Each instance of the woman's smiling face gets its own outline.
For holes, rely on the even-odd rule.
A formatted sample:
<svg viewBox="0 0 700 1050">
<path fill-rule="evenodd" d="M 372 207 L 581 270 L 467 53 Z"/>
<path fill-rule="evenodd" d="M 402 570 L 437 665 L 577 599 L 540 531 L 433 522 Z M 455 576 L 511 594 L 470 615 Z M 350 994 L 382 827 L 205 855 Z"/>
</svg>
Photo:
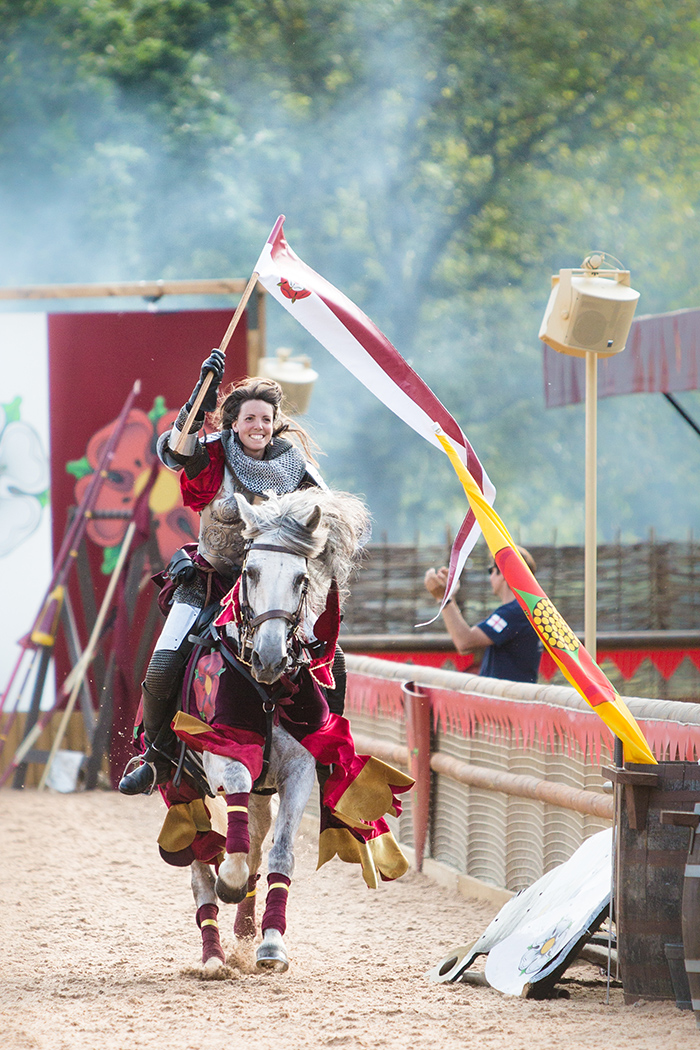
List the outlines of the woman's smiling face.
<svg viewBox="0 0 700 1050">
<path fill-rule="evenodd" d="M 232 429 L 237 435 L 246 454 L 255 459 L 261 459 L 267 446 L 272 438 L 273 434 L 274 408 L 268 402 L 260 400 L 249 400 L 242 403 L 238 416 L 232 425 Z"/>
</svg>

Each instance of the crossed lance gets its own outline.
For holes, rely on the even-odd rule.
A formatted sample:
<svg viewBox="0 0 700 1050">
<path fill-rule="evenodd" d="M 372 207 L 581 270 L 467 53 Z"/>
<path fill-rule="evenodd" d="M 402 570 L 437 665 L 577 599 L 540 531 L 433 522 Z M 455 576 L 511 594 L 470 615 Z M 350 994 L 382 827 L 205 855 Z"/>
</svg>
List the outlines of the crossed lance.
<svg viewBox="0 0 700 1050">
<path fill-rule="evenodd" d="M 101 454 L 98 465 L 86 489 L 79 507 L 68 527 L 54 563 L 54 571 L 38 613 L 30 630 L 20 642 L 21 650 L 0 703 L 1 713 L 27 650 L 42 651 L 36 680 L 35 695 L 29 717 L 35 719 L 0 781 L 1 787 L 23 761 L 50 720 L 53 709 L 39 717 L 38 707 L 64 603 L 67 599 L 66 586 L 88 524 L 92 517 L 99 493 L 108 475 L 111 463 L 127 422 L 134 401 L 140 391 L 140 381 L 135 381 Z M 80 689 L 99 640 L 99 636 L 135 531 L 135 522 L 131 521 L 122 548 L 91 637 L 71 675 L 70 696 L 39 787 L 45 786 L 51 764 L 63 738 Z M 16 707 L 3 734 L 3 745 L 18 712 Z"/>
</svg>

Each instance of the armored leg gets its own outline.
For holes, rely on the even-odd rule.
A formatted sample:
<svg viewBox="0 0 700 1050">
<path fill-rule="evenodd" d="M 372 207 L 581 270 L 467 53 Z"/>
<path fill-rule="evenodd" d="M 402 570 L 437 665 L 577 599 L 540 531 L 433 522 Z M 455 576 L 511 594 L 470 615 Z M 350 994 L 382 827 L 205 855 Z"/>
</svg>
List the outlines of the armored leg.
<svg viewBox="0 0 700 1050">
<path fill-rule="evenodd" d="M 170 729 L 170 723 L 175 712 L 182 673 L 193 646 L 188 637 L 201 608 L 202 600 L 198 592 L 200 581 L 196 580 L 191 584 L 184 584 L 180 586 L 150 661 L 142 688 L 144 733 L 147 747 L 142 757 L 142 764 L 122 777 L 118 788 L 122 793 L 131 795 L 152 791 L 155 786 L 168 780 L 171 772 L 172 760 L 176 753 L 177 740 Z"/>
<path fill-rule="evenodd" d="M 177 708 L 177 692 L 187 655 L 181 651 L 157 650 L 153 654 L 142 689 L 143 722 L 146 750 L 142 756 L 142 763 L 122 778 L 119 784 L 120 792 L 130 795 L 152 791 L 156 784 L 166 783 L 172 772 L 172 766 L 177 754 L 177 739 L 170 728 L 170 723 Z"/>
<path fill-rule="evenodd" d="M 156 785 L 164 783 L 170 778 L 176 758 L 177 739 L 169 726 L 176 709 L 175 700 L 163 701 L 149 693 L 144 682 L 142 688 L 143 723 L 146 748 L 141 757 L 142 763 L 130 772 L 125 773 L 119 784 L 120 792 L 130 795 L 151 792 Z"/>
<path fill-rule="evenodd" d="M 344 712 L 345 699 L 347 679 L 345 658 L 344 653 L 340 646 L 336 645 L 332 671 L 335 682 L 335 689 L 325 689 L 327 700 L 331 713 L 342 716 Z"/>
</svg>

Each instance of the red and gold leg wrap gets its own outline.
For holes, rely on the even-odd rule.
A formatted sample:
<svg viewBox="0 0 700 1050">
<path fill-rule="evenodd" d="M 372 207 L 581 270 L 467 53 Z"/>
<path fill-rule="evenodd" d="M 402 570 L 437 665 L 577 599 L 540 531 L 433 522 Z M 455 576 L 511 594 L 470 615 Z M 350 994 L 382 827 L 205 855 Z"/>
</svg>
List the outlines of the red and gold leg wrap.
<svg viewBox="0 0 700 1050">
<path fill-rule="evenodd" d="M 218 906 L 212 903 L 202 905 L 197 911 L 196 916 L 197 924 L 201 930 L 202 942 L 202 962 L 206 963 L 213 958 L 217 958 L 224 964 L 226 960 L 224 952 L 221 945 L 217 918 L 218 914 Z"/>
<path fill-rule="evenodd" d="M 246 896 L 237 907 L 236 916 L 234 924 L 234 933 L 237 938 L 253 938 L 256 933 L 255 913 L 256 909 L 256 888 L 259 874 L 250 875 L 248 882 L 248 891 Z"/>
<path fill-rule="evenodd" d="M 227 812 L 227 827 L 226 854 L 238 853 L 248 854 L 250 846 L 250 840 L 248 826 L 248 815 L 249 793 L 245 792 L 226 794 Z"/>
<path fill-rule="evenodd" d="M 291 880 L 285 875 L 277 873 L 269 873 L 267 878 L 268 886 L 265 909 L 262 922 L 263 934 L 266 929 L 277 929 L 282 936 L 286 930 L 286 910 L 289 888 Z"/>
</svg>

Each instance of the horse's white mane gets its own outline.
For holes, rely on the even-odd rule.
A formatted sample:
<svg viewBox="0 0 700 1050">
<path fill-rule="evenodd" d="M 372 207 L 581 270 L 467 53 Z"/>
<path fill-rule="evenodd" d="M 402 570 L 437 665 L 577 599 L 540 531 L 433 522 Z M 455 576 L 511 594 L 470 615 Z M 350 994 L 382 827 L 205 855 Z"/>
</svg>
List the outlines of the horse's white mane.
<svg viewBox="0 0 700 1050">
<path fill-rule="evenodd" d="M 331 579 L 337 580 L 342 603 L 348 593 L 347 583 L 361 556 L 362 550 L 370 536 L 370 517 L 367 507 L 358 497 L 345 492 L 311 488 L 278 496 L 272 492 L 266 493 L 268 498 L 261 504 L 251 505 L 240 495 L 236 496 L 245 525 L 243 536 L 247 541 L 264 537 L 266 542 L 275 542 L 308 559 L 310 584 L 309 591 L 309 604 L 319 612 L 324 606 Z M 316 508 L 320 509 L 320 521 L 313 528 L 313 520 L 316 516 Z"/>
</svg>

